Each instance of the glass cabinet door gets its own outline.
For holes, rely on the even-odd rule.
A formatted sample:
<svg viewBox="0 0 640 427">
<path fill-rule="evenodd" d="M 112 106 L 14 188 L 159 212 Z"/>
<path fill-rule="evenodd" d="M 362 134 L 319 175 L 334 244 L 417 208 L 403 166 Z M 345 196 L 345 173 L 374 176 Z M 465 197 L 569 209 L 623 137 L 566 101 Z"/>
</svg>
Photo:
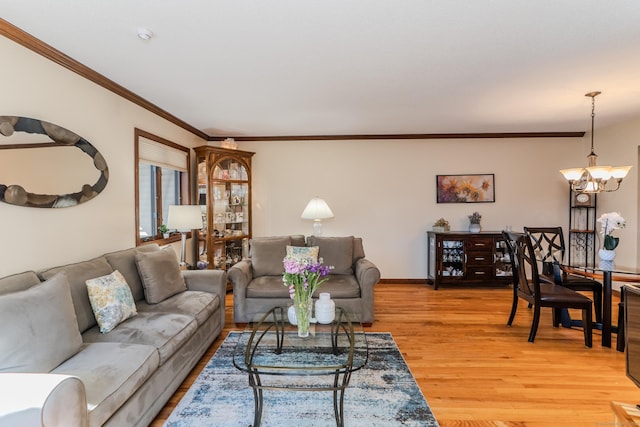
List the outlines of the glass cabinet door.
<svg viewBox="0 0 640 427">
<path fill-rule="evenodd" d="M 506 242 L 502 240 L 497 240 L 494 255 L 495 277 L 512 277 L 512 267 L 510 258 L 507 247 Z"/>
<path fill-rule="evenodd" d="M 463 277 L 465 273 L 465 261 L 466 263 L 464 244 L 464 240 L 446 239 L 442 241 L 442 257 L 441 261 L 442 269 L 442 277 Z"/>
</svg>

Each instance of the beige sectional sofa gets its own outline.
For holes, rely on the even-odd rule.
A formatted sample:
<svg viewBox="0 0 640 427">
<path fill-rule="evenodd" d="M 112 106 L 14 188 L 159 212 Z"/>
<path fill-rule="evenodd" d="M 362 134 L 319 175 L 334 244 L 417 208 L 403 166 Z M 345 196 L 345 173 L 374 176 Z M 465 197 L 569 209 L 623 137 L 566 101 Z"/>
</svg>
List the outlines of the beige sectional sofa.
<svg viewBox="0 0 640 427">
<path fill-rule="evenodd" d="M 175 253 L 170 247 L 162 249 L 155 244 L 111 253 L 86 261 L 39 271 L 29 271 L 0 279 L 0 397 L 0 426 L 146 426 L 151 422 L 222 330 L 225 318 L 226 275 L 223 271 L 206 270 L 180 271 Z M 119 271 L 130 289 L 138 313 L 120 323 L 107 333 L 101 333 L 93 308 L 87 289 L 86 280 L 117 274 L 115 270 Z M 107 311 L 105 320 L 114 314 Z"/>
<path fill-rule="evenodd" d="M 334 267 L 326 282 L 316 291 L 315 298 L 321 292 L 329 292 L 336 305 L 344 308 L 358 321 L 370 325 L 374 320 L 374 285 L 380 280 L 380 271 L 372 262 L 366 259 L 361 238 L 351 236 L 339 237 L 328 237 L 293 235 L 255 238 L 250 241 L 250 258 L 234 265 L 228 272 L 228 279 L 233 283 L 234 305 L 234 323 L 246 323 L 252 321 L 260 314 L 277 305 L 290 305 L 291 301 L 287 287 L 283 285 L 282 276 L 284 270 L 283 263 L 287 246 L 316 246 L 320 249 L 318 256 L 323 259 L 324 264 Z"/>
</svg>

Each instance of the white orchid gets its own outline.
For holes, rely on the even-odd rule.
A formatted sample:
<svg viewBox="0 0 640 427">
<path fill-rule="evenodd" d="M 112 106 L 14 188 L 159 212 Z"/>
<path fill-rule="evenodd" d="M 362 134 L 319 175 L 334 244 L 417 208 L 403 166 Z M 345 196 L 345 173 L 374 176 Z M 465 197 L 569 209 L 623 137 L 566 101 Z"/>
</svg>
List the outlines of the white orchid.
<svg viewBox="0 0 640 427">
<path fill-rule="evenodd" d="M 619 238 L 612 236 L 613 231 L 624 228 L 626 225 L 626 220 L 617 212 L 610 212 L 601 215 L 597 220 L 600 224 L 601 229 L 600 232 L 604 238 L 604 249 L 612 250 L 616 248 L 619 242 Z"/>
</svg>

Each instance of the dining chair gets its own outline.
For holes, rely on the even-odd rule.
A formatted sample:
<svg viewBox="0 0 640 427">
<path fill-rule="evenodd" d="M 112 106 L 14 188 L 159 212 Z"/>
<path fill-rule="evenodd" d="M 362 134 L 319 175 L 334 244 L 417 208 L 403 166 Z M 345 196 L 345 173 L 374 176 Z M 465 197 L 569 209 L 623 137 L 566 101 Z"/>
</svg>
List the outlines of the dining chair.
<svg viewBox="0 0 640 427">
<path fill-rule="evenodd" d="M 601 282 L 590 278 L 567 273 L 562 271 L 560 277 L 562 283 L 557 283 L 557 275 L 554 275 L 553 264 L 560 264 L 564 261 L 565 247 L 565 242 L 562 227 L 524 227 L 524 230 L 530 237 L 536 258 L 541 268 L 540 278 L 542 282 L 559 284 L 575 291 L 587 291 L 592 293 L 595 312 L 596 322 L 602 322 L 602 297 L 603 287 Z"/>
<path fill-rule="evenodd" d="M 553 327 L 558 327 L 560 323 L 560 309 L 581 309 L 582 315 L 584 338 L 586 347 L 592 347 L 592 300 L 585 296 L 568 288 L 552 283 L 541 282 L 533 246 L 528 233 L 520 233 L 503 231 L 502 234 L 508 250 L 514 274 L 513 279 L 513 299 L 511 311 L 507 325 L 511 326 L 516 314 L 519 298 L 523 299 L 533 306 L 533 318 L 528 341 L 534 342 L 539 323 L 541 308 L 550 307 L 553 311 Z"/>
</svg>

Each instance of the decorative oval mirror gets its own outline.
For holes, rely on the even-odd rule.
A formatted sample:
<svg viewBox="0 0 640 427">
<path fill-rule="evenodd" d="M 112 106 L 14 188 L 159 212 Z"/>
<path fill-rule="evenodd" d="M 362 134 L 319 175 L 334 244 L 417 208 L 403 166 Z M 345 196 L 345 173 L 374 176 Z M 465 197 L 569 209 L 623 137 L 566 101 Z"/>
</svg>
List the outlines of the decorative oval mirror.
<svg viewBox="0 0 640 427">
<path fill-rule="evenodd" d="M 0 151 L 0 201 L 19 206 L 47 208 L 57 208 L 74 206 L 92 199 L 105 189 L 108 180 L 108 168 L 105 160 L 96 148 L 85 139 L 70 131 L 54 124 L 31 118 L 12 116 L 0 116 Z M 95 182 L 92 186 L 86 182 Z"/>
</svg>

